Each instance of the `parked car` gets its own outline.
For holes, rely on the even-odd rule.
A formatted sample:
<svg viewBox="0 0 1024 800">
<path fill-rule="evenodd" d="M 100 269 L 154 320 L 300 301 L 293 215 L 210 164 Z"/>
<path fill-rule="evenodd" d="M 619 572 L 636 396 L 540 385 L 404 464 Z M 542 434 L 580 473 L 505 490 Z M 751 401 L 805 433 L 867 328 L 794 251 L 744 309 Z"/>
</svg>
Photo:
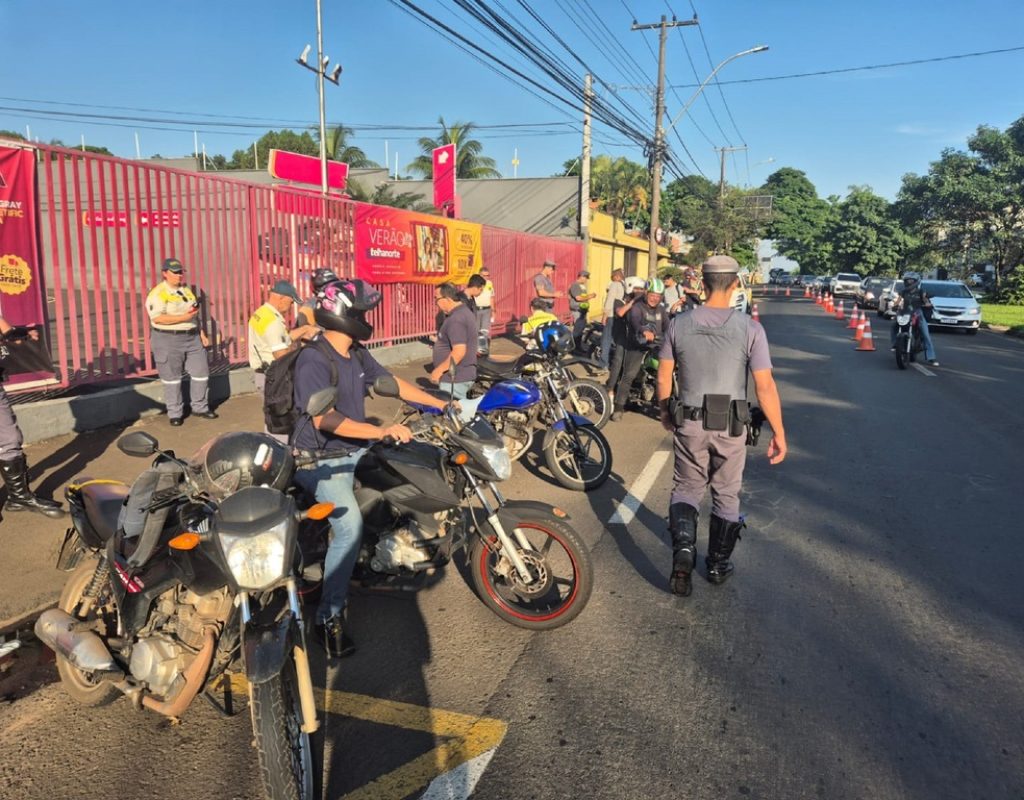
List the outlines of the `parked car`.
<svg viewBox="0 0 1024 800">
<path fill-rule="evenodd" d="M 969 334 L 976 334 L 980 327 L 981 315 L 981 306 L 968 287 L 961 281 L 949 281 L 927 280 L 922 282 L 922 288 L 932 301 L 932 311 L 928 320 L 929 328 L 957 328 L 965 330 Z"/>
<path fill-rule="evenodd" d="M 747 314 L 751 313 L 752 307 L 752 289 L 748 286 L 749 277 L 749 273 L 744 271 L 738 274 L 740 284 L 734 292 L 731 300 L 730 305 L 737 310 Z"/>
<path fill-rule="evenodd" d="M 879 298 L 882 291 L 894 283 L 893 278 L 873 277 L 868 277 L 863 280 L 858 290 L 856 297 L 856 305 L 862 309 L 877 309 L 879 306 Z"/>
<path fill-rule="evenodd" d="M 856 273 L 838 273 L 833 280 L 832 292 L 835 297 L 846 297 L 855 298 L 861 283 L 861 277 Z"/>
<path fill-rule="evenodd" d="M 877 294 L 877 302 L 878 316 L 885 318 L 892 316 L 891 306 L 895 298 L 898 294 L 902 286 L 902 282 L 895 279 L 890 279 L 887 285 L 881 287 Z"/>
</svg>

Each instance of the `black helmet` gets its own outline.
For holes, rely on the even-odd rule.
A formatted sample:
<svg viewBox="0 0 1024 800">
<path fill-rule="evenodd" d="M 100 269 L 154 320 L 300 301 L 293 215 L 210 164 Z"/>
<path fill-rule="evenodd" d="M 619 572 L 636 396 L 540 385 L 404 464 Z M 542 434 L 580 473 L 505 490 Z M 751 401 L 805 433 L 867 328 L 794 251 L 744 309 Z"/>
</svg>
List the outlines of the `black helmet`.
<svg viewBox="0 0 1024 800">
<path fill-rule="evenodd" d="M 310 282 L 314 293 L 319 292 L 321 288 L 327 284 L 338 280 L 337 275 L 329 268 L 319 268 L 314 270 L 310 277 Z"/>
<path fill-rule="evenodd" d="M 535 331 L 535 340 L 540 351 L 549 354 L 565 354 L 572 351 L 574 344 L 571 332 L 567 326 L 557 321 L 551 321 L 541 324 Z"/>
<path fill-rule="evenodd" d="M 913 271 L 908 271 L 903 276 L 903 280 L 905 288 L 911 288 L 920 282 L 921 276 L 919 272 Z"/>
<path fill-rule="evenodd" d="M 382 296 L 376 289 L 361 279 L 341 279 L 324 285 L 315 295 L 314 318 L 317 325 L 324 329 L 343 333 L 360 342 L 370 339 L 373 333 L 373 326 L 366 320 L 366 313 L 375 308 L 380 303 Z"/>
<path fill-rule="evenodd" d="M 294 459 L 289 448 L 268 434 L 252 432 L 232 432 L 219 435 L 208 442 L 190 459 L 198 470 L 200 485 L 214 497 L 223 498 L 243 488 L 254 486 L 265 486 L 283 491 L 290 485 L 295 469 Z"/>
</svg>

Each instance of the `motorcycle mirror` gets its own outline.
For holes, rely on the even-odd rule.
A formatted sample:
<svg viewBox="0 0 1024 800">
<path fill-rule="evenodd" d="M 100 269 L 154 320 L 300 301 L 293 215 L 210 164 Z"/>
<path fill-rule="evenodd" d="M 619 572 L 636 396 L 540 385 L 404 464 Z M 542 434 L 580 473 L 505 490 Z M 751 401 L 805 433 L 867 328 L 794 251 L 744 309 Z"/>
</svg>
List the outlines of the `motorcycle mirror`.
<svg viewBox="0 0 1024 800">
<path fill-rule="evenodd" d="M 399 397 L 400 393 L 399 386 L 397 382 L 393 376 L 387 375 L 378 377 L 374 380 L 373 387 L 374 393 L 380 396 L 392 398 Z"/>
<path fill-rule="evenodd" d="M 333 386 L 316 391 L 308 400 L 306 408 L 306 413 L 311 417 L 317 417 L 322 415 L 335 405 L 336 397 L 336 390 Z"/>
<path fill-rule="evenodd" d="M 159 447 L 158 442 L 154 437 L 147 433 L 140 431 L 136 431 L 121 437 L 117 442 L 118 449 L 127 455 L 135 457 L 149 457 L 159 452 Z"/>
</svg>

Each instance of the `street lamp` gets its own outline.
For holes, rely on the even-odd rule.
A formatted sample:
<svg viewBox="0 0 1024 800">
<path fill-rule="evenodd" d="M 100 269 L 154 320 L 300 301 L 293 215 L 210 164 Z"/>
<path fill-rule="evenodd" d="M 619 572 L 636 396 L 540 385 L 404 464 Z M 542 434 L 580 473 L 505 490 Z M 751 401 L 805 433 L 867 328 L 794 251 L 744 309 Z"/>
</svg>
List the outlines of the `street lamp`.
<svg viewBox="0 0 1024 800">
<path fill-rule="evenodd" d="M 767 51 L 770 48 L 766 45 L 760 45 L 732 55 L 727 58 L 717 65 L 697 89 L 665 131 L 666 136 L 671 131 L 702 92 L 705 87 L 724 66 L 734 60 L 746 55 Z"/>
<path fill-rule="evenodd" d="M 321 176 L 321 188 L 324 195 L 328 194 L 328 177 L 326 143 L 325 101 L 324 94 L 324 79 L 328 80 L 338 86 L 342 69 L 340 64 L 335 66 L 328 76 L 327 69 L 330 59 L 323 54 L 321 0 L 316 0 L 317 38 L 317 65 L 313 66 L 308 63 L 308 57 L 312 46 L 307 44 L 296 62 L 301 66 L 317 74 L 317 80 L 319 104 L 319 124 L 320 146 Z"/>
</svg>

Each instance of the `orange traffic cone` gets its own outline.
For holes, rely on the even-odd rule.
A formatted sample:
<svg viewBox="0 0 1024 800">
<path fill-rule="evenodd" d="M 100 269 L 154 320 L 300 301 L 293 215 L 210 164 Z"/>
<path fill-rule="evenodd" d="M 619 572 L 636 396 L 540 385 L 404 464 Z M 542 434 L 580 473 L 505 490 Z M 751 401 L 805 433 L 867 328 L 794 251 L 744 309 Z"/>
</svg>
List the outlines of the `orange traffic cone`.
<svg viewBox="0 0 1024 800">
<path fill-rule="evenodd" d="M 752 320 L 760 322 L 760 320 L 757 303 L 754 303 L 752 310 Z"/>
<path fill-rule="evenodd" d="M 854 334 L 854 340 L 859 343 L 863 337 L 867 322 L 867 317 L 866 313 L 862 313 Z"/>
<path fill-rule="evenodd" d="M 830 295 L 826 295 L 824 299 L 823 305 L 823 309 L 825 313 L 829 314 L 833 313 L 832 303 L 832 299 Z"/>
<path fill-rule="evenodd" d="M 810 286 L 805 286 L 804 298 L 811 298 Z"/>
<path fill-rule="evenodd" d="M 875 351 L 875 347 L 873 341 L 870 319 L 866 319 L 863 336 L 856 350 L 861 351 Z"/>
<path fill-rule="evenodd" d="M 854 309 L 850 316 L 850 320 L 848 326 L 847 324 L 847 329 L 856 329 L 858 322 L 859 312 L 855 304 Z"/>
<path fill-rule="evenodd" d="M 846 319 L 845 318 L 843 304 L 843 300 L 840 300 L 835 313 L 835 319 L 840 320 Z"/>
<path fill-rule="evenodd" d="M 790 287 L 787 285 L 786 289 L 785 294 L 786 297 L 790 297 L 791 295 Z"/>
<path fill-rule="evenodd" d="M 779 295 L 779 288 L 778 284 L 776 284 L 774 292 L 774 295 L 777 296 Z"/>
</svg>

